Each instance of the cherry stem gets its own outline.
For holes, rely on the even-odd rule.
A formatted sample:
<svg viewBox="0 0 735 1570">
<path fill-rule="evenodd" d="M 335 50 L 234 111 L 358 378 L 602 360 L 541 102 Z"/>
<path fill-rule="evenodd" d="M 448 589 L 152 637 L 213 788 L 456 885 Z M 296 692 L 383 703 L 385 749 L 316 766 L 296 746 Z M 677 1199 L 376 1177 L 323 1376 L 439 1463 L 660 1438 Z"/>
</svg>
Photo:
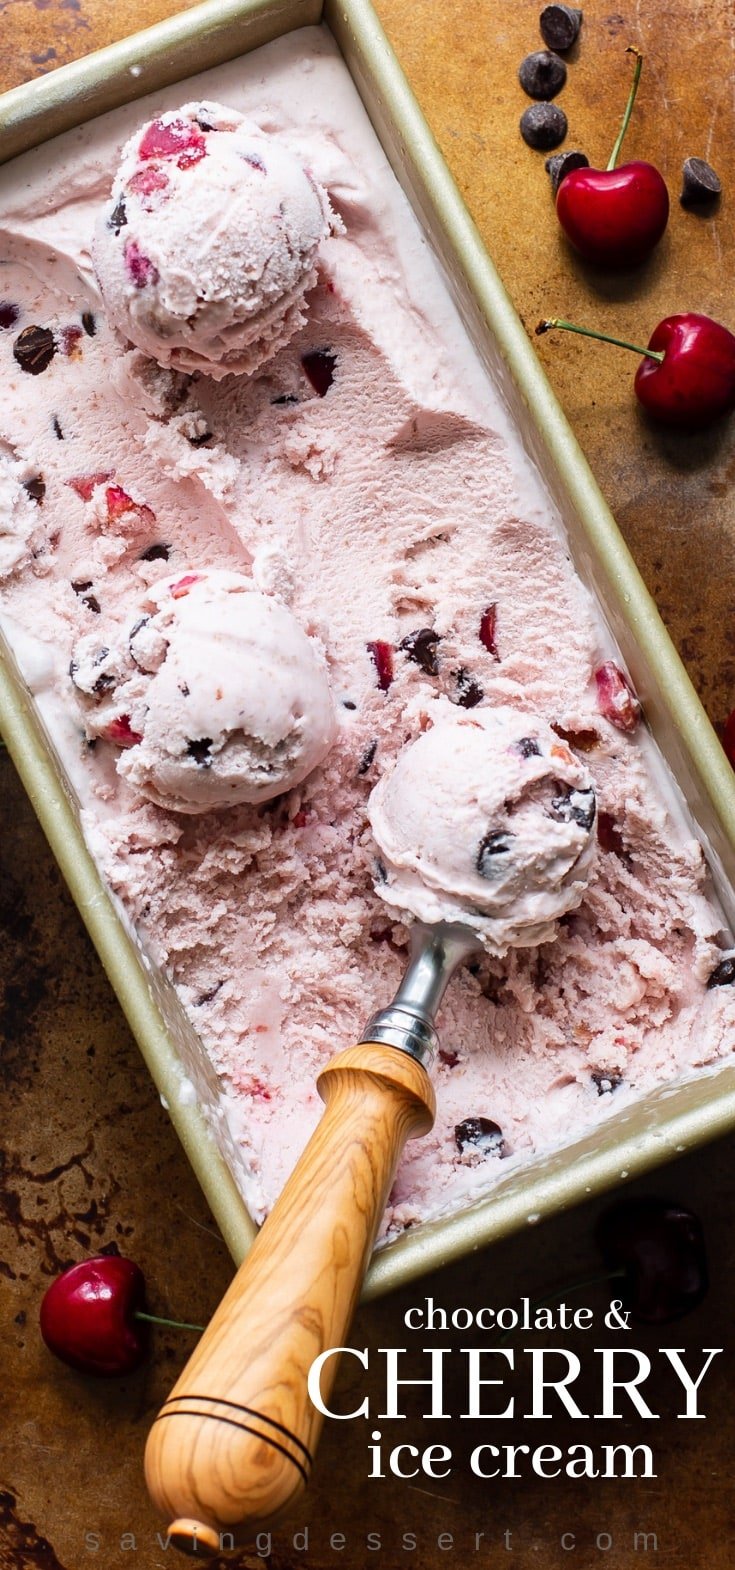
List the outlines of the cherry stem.
<svg viewBox="0 0 735 1570">
<path fill-rule="evenodd" d="M 574 324 L 563 319 L 548 319 L 540 321 L 535 330 L 536 335 L 541 335 L 552 329 L 559 329 L 564 330 L 630 350 L 635 353 L 655 360 L 662 364 L 665 357 L 665 352 L 642 347 L 601 332 Z"/>
<path fill-rule="evenodd" d="M 589 1287 L 627 1278 L 627 1272 L 622 1266 L 614 1270 L 596 1274 L 577 1281 L 541 1298 L 534 1301 L 530 1306 L 529 1312 L 534 1313 L 538 1309 L 562 1300 L 568 1295 L 578 1293 Z M 517 1326 L 503 1334 L 497 1344 L 502 1345 L 511 1338 L 519 1327 Z"/>
<path fill-rule="evenodd" d="M 136 1310 L 134 1314 L 134 1318 L 151 1323 L 179 1329 L 203 1332 L 206 1327 L 199 1325 L 191 1324 L 150 1314 L 144 1311 Z"/>
<path fill-rule="evenodd" d="M 636 63 L 628 100 L 618 136 L 615 142 L 607 167 L 608 172 L 614 170 L 627 129 L 637 93 L 641 75 L 643 62 L 643 57 L 634 46 L 628 46 L 627 52 L 636 55 Z"/>
</svg>

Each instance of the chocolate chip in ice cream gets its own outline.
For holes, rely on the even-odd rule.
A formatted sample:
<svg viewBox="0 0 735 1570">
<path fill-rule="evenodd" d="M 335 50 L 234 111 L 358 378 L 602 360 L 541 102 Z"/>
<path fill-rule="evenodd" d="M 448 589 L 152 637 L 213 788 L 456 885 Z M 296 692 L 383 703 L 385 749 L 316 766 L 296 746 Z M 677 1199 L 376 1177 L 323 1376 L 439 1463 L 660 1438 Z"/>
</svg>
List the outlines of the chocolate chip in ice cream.
<svg viewBox="0 0 735 1570">
<path fill-rule="evenodd" d="M 374 738 L 365 749 L 360 760 L 357 771 L 359 776 L 366 774 L 370 768 L 375 758 L 378 746 L 378 739 Z"/>
<path fill-rule="evenodd" d="M 196 763 L 202 767 L 211 767 L 212 761 L 211 754 L 212 738 L 202 738 L 190 740 L 187 745 L 187 754 L 195 759 Z"/>
<path fill-rule="evenodd" d="M 145 549 L 140 555 L 139 560 L 144 561 L 152 562 L 158 560 L 167 561 L 170 556 L 171 548 L 168 544 L 156 542 Z"/>
<path fill-rule="evenodd" d="M 107 221 L 107 227 L 112 230 L 115 234 L 119 234 L 121 228 L 126 226 L 128 221 L 125 203 L 122 197 L 116 204 Z"/>
<path fill-rule="evenodd" d="M 440 637 L 432 628 L 424 627 L 412 631 L 401 640 L 400 647 L 410 660 L 428 675 L 438 675 L 439 666 L 436 652 L 440 642 Z"/>
<path fill-rule="evenodd" d="M 708 989 L 721 986 L 735 984 L 735 955 L 730 955 L 721 960 L 712 971 L 707 982 Z"/>
<path fill-rule="evenodd" d="M 494 1156 L 503 1157 L 507 1152 L 506 1145 L 502 1130 L 496 1122 L 483 1116 L 473 1116 L 465 1119 L 454 1127 L 455 1142 L 461 1155 L 469 1148 L 474 1150 L 483 1157 Z"/>
<path fill-rule="evenodd" d="M 550 815 L 559 821 L 568 822 L 574 821 L 586 830 L 591 829 L 596 814 L 596 798 L 593 789 L 583 791 L 577 790 L 564 791 L 552 799 Z"/>
<path fill-rule="evenodd" d="M 503 859 L 511 853 L 513 836 L 505 831 L 495 831 L 487 834 L 480 843 L 477 851 L 476 866 L 479 873 L 486 878 L 494 878 Z"/>
<path fill-rule="evenodd" d="M 470 709 L 478 705 L 484 697 L 484 690 L 480 684 L 465 667 L 461 667 L 455 674 L 456 686 L 456 694 L 453 701 L 459 706 L 466 709 Z"/>
<path fill-rule="evenodd" d="M 612 1093 L 623 1083 L 623 1076 L 616 1070 L 600 1069 L 592 1072 L 591 1078 L 597 1088 L 597 1092 L 599 1096 Z"/>
<path fill-rule="evenodd" d="M 23 487 L 30 499 L 39 505 L 42 503 L 46 493 L 46 485 L 42 475 L 38 474 L 23 482 Z"/>
<path fill-rule="evenodd" d="M 23 329 L 14 342 L 13 349 L 14 358 L 24 372 L 33 375 L 39 375 L 48 368 L 56 352 L 56 345 L 53 333 L 49 328 L 37 325 L 30 325 Z"/>
</svg>

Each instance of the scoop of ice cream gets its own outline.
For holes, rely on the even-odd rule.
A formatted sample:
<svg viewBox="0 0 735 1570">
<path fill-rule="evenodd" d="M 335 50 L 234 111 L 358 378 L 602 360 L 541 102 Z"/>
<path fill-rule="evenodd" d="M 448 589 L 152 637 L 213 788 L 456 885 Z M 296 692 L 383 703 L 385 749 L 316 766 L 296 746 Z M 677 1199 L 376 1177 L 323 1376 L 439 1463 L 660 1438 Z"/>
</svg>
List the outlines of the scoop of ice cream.
<svg viewBox="0 0 735 1570">
<path fill-rule="evenodd" d="M 126 144 L 109 201 L 97 224 L 92 256 L 109 319 L 125 337 L 162 365 L 188 371 L 200 370 L 217 380 L 231 372 L 250 373 L 282 348 L 306 319 L 305 295 L 316 279 L 315 265 L 319 243 L 340 223 L 331 212 L 326 193 L 300 161 L 275 138 L 257 130 L 236 111 L 202 101 L 165 114 L 143 126 Z"/>
<path fill-rule="evenodd" d="M 75 647 L 69 671 L 84 709 L 88 734 L 119 744 L 118 771 L 138 793 L 160 806 L 191 814 L 245 802 L 260 803 L 299 784 L 323 759 L 335 739 L 336 722 L 325 662 L 317 646 L 282 603 L 256 592 L 247 578 L 227 571 L 193 572 L 155 583 L 130 621 L 105 643 L 95 634 L 84 636 Z"/>
<path fill-rule="evenodd" d="M 553 937 L 555 921 L 582 900 L 594 861 L 596 800 L 589 772 L 547 724 L 528 715 L 504 708 L 463 711 L 445 705 L 431 728 L 400 752 L 392 770 L 385 773 L 371 794 L 368 813 L 382 862 L 378 892 L 389 905 L 424 922 L 460 922 L 472 928 L 490 953 L 501 956 L 514 946 L 534 946 Z"/>
</svg>

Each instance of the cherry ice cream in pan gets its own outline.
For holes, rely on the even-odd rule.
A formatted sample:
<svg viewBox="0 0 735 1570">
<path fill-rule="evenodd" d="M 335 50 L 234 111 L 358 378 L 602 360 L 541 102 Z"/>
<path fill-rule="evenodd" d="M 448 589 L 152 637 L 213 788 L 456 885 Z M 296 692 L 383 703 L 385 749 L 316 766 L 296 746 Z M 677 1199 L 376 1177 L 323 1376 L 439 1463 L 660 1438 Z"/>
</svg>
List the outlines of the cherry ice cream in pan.
<svg viewBox="0 0 735 1570">
<path fill-rule="evenodd" d="M 640 703 L 593 601 L 571 566 L 562 521 L 468 338 L 330 37 L 314 28 L 108 116 L 16 161 L 0 197 L 4 265 L 0 271 L 0 553 L 3 623 L 78 800 L 87 842 L 146 955 L 172 984 L 208 1067 L 188 1069 L 181 1096 L 199 1097 L 253 1216 L 265 1216 L 321 1115 L 316 1078 L 336 1047 L 357 1041 L 368 1017 L 394 996 L 407 966 L 412 922 L 450 919 L 441 899 L 468 909 L 479 942 L 442 1001 L 434 1075 L 438 1113 L 431 1133 L 407 1145 L 382 1220 L 384 1237 L 467 1206 L 520 1164 L 582 1136 L 646 1091 L 728 1057 L 735 1046 L 735 996 L 725 920 L 710 887 L 702 848 L 647 733 Z M 248 252 L 247 211 L 269 211 L 273 270 Z M 432 823 L 435 771 L 449 759 L 455 773 L 441 800 L 458 832 Z M 500 939 L 504 900 L 522 919 L 510 944 Z M 198 220 L 178 243 L 187 188 Z M 479 747 L 491 744 L 492 766 L 475 775 Z M 541 855 L 541 887 L 525 880 Z"/>
</svg>

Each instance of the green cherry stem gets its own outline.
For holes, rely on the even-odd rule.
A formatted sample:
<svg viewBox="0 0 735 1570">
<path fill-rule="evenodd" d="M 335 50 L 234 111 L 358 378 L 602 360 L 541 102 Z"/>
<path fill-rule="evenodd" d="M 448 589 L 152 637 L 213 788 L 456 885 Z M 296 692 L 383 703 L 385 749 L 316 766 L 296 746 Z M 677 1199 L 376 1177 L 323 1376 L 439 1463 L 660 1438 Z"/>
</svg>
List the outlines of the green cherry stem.
<svg viewBox="0 0 735 1570">
<path fill-rule="evenodd" d="M 655 360 L 662 364 L 665 357 L 664 351 L 658 351 L 640 346 L 607 334 L 569 322 L 563 319 L 545 319 L 538 323 L 535 329 L 535 335 L 541 335 L 551 330 L 559 329 L 564 330 L 630 350 L 638 354 Z"/>
<path fill-rule="evenodd" d="M 607 166 L 608 171 L 614 170 L 619 156 L 624 137 L 626 133 L 637 93 L 641 75 L 643 62 L 643 55 L 633 46 L 628 46 L 627 51 L 636 56 L 636 63 L 628 100 L 620 129 Z"/>
<path fill-rule="evenodd" d="M 191 1324 L 150 1314 L 143 1311 L 135 1310 L 134 1318 L 154 1324 L 185 1330 L 203 1332 L 206 1327 L 199 1325 Z"/>
</svg>

